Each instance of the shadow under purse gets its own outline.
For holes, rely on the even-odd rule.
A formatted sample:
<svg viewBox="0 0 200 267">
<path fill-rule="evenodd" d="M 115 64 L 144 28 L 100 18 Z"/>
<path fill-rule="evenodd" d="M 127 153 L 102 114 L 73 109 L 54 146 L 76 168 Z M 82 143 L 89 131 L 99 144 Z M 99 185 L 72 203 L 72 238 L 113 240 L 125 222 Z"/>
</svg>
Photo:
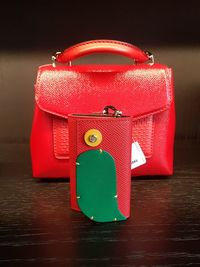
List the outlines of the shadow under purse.
<svg viewBox="0 0 200 267">
<path fill-rule="evenodd" d="M 102 114 L 75 114 L 69 115 L 69 139 L 70 161 L 70 182 L 71 204 L 72 209 L 80 210 L 88 217 L 92 220 L 99 222 L 108 222 L 126 220 L 130 215 L 130 200 L 131 178 L 131 165 L 132 119 L 128 116 L 124 116 L 117 110 L 113 107 L 107 106 Z M 111 114 L 108 112 L 110 108 L 115 111 Z"/>
</svg>

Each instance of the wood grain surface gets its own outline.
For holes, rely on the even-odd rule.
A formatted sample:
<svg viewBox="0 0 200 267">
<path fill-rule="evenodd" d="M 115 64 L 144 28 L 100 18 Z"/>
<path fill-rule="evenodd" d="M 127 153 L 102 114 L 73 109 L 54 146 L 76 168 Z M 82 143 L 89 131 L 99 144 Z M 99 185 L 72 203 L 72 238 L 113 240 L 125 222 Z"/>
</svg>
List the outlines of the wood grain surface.
<svg viewBox="0 0 200 267">
<path fill-rule="evenodd" d="M 101 224 L 90 221 L 82 214 L 71 210 L 69 204 L 69 184 L 67 180 L 36 180 L 31 178 L 31 168 L 28 145 L 2 144 L 0 146 L 0 259 L 0 266 L 67 266 L 72 267 L 77 266 L 84 267 L 109 266 L 113 267 L 152 266 L 200 266 L 200 172 L 199 155 L 200 141 L 181 140 L 176 142 L 175 157 L 175 174 L 171 177 L 148 177 L 133 179 L 132 186 L 131 209 L 132 213 L 131 218 L 124 222 L 118 222 Z"/>
</svg>

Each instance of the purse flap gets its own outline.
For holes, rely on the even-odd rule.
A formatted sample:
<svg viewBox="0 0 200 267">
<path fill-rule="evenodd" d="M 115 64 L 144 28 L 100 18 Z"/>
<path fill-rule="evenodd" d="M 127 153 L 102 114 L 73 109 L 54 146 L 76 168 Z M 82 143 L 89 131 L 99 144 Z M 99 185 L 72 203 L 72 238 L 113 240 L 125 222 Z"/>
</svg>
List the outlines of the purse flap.
<svg viewBox="0 0 200 267">
<path fill-rule="evenodd" d="M 111 105 L 122 111 L 124 115 L 130 115 L 136 118 L 143 117 L 163 111 L 168 108 L 172 100 L 173 92 L 171 77 L 171 69 L 165 66 L 159 64 L 155 64 L 151 66 L 146 64 L 138 65 L 90 65 L 68 66 L 59 66 L 45 65 L 40 67 L 35 87 L 35 98 L 38 105 L 42 110 L 67 119 L 68 114 L 77 113 L 86 113 L 101 112 L 106 105 Z"/>
</svg>

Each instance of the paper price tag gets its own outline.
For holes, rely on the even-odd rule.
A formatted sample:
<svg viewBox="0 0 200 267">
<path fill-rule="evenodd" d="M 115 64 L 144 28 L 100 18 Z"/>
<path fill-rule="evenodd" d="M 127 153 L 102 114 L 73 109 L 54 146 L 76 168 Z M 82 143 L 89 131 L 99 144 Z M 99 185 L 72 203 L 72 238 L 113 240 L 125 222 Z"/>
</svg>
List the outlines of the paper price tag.
<svg viewBox="0 0 200 267">
<path fill-rule="evenodd" d="M 146 159 L 142 150 L 138 142 L 134 142 L 133 144 L 132 142 L 132 146 L 131 163 L 131 169 L 137 168 L 138 167 L 146 163 Z"/>
</svg>

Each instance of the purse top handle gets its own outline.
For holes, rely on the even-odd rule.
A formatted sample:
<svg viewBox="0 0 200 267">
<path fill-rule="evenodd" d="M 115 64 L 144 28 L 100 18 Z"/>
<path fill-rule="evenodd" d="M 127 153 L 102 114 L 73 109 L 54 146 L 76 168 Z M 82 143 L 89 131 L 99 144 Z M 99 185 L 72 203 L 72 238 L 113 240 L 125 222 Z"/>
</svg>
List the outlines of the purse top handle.
<svg viewBox="0 0 200 267">
<path fill-rule="evenodd" d="M 113 40 L 94 40 L 90 41 L 86 41 L 70 47 L 66 49 L 62 52 L 58 52 L 51 58 L 60 63 L 68 63 L 71 61 L 81 57 L 84 56 L 97 53 L 109 53 L 121 55 L 132 59 L 137 63 L 144 63 L 148 61 L 150 59 L 152 59 L 152 54 L 149 52 L 145 52 L 139 48 L 131 44 L 124 42 Z"/>
</svg>

